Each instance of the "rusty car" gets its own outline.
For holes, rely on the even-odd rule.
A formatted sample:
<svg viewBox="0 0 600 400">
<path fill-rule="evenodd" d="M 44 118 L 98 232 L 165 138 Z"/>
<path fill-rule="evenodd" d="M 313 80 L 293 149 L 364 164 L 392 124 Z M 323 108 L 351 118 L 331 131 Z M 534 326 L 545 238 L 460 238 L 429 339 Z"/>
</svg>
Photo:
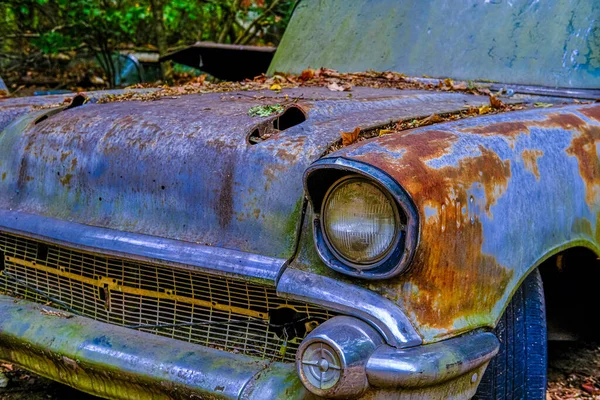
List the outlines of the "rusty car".
<svg viewBox="0 0 600 400">
<path fill-rule="evenodd" d="M 303 0 L 298 3 L 266 76 L 257 81 L 201 85 L 198 90 L 159 88 L 0 100 L 0 358 L 94 395 L 120 399 L 208 398 L 213 399 L 282 399 L 327 398 L 350 399 L 546 399 L 547 340 L 589 334 L 589 308 L 597 305 L 600 245 L 600 2 L 593 0 L 501 0 L 487 1 Z"/>
</svg>

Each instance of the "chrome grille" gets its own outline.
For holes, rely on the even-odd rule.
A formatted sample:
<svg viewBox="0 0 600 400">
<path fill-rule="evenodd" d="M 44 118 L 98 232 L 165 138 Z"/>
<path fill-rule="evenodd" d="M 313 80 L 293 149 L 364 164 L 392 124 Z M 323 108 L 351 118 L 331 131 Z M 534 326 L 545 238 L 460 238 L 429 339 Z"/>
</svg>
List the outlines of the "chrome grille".
<svg viewBox="0 0 600 400">
<path fill-rule="evenodd" d="M 99 321 L 129 327 L 179 340 L 279 361 L 293 362 L 298 345 L 308 332 L 332 316 L 327 310 L 301 302 L 289 301 L 278 297 L 273 288 L 234 279 L 207 275 L 196 271 L 133 261 L 84 252 L 0 232 L 0 254 L 3 258 L 3 273 L 0 277 L 0 292 L 46 304 L 51 298 L 52 307 L 65 308 Z"/>
</svg>

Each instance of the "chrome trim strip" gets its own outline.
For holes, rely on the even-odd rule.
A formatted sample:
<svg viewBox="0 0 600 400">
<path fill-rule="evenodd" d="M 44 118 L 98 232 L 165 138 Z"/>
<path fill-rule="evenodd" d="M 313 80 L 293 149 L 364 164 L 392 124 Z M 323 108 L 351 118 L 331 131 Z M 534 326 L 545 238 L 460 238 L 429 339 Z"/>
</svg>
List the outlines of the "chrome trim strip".
<svg viewBox="0 0 600 400">
<path fill-rule="evenodd" d="M 416 346 L 422 343 L 422 340 L 408 319 L 394 303 L 371 291 L 330 278 L 289 268 L 287 268 L 281 277 L 277 286 L 277 294 L 282 297 L 319 305 L 332 310 L 361 319 L 373 326 L 383 337 L 390 346 L 401 348 Z"/>
<path fill-rule="evenodd" d="M 384 345 L 377 348 L 368 361 L 366 370 L 369 383 L 373 386 L 384 388 L 395 388 L 400 387 L 411 388 L 432 386 L 458 377 L 476 369 L 490 361 L 497 353 L 499 349 L 499 341 L 493 333 L 487 332 L 469 334 L 439 342 L 407 349 L 397 349 Z"/>
<path fill-rule="evenodd" d="M 147 262 L 197 269 L 210 274 L 229 276 L 246 280 L 260 280 L 273 286 L 287 260 L 274 258 L 233 250 L 213 247 L 158 237 L 90 226 L 41 216 L 13 211 L 0 210 L 0 230 L 85 251 L 109 255 Z"/>
<path fill-rule="evenodd" d="M 361 162 L 340 157 L 326 157 L 315 162 L 306 169 L 304 176 L 304 185 L 307 196 L 315 211 L 313 225 L 313 235 L 318 254 L 327 266 L 339 272 L 364 279 L 387 279 L 404 272 L 410 265 L 419 241 L 420 226 L 419 215 L 410 196 L 403 187 L 384 171 L 371 165 Z M 316 208 L 315 199 L 311 195 L 309 179 L 320 170 L 335 169 L 351 173 L 355 173 L 368 178 L 385 188 L 394 199 L 402 210 L 407 219 L 403 235 L 403 241 L 401 246 L 397 246 L 388 256 L 383 263 L 375 264 L 375 268 L 358 271 L 349 264 L 333 255 L 325 244 L 320 221 L 320 208 Z"/>
</svg>

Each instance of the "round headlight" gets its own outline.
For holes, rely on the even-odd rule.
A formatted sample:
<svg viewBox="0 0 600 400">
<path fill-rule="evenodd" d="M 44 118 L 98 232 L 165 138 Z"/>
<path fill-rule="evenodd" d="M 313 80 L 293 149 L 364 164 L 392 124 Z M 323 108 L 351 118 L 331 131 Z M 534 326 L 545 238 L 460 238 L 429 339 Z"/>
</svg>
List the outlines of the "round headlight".
<svg viewBox="0 0 600 400">
<path fill-rule="evenodd" d="M 352 264 L 354 268 L 361 269 L 372 268 L 374 264 L 383 259 L 387 255 L 397 242 L 399 223 L 398 211 L 392 198 L 377 185 L 365 179 L 358 177 L 341 178 L 326 194 L 322 207 L 321 219 L 326 241 L 332 252 Z"/>
</svg>

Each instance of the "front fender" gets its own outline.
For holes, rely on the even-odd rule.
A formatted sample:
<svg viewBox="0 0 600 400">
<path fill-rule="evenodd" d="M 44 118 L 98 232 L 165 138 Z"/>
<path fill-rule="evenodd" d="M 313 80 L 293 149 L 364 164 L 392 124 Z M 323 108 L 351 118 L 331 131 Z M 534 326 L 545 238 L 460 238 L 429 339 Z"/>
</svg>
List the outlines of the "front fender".
<svg viewBox="0 0 600 400">
<path fill-rule="evenodd" d="M 543 260 L 562 249 L 574 246 L 587 246 L 598 253 L 600 234 L 600 165 L 597 149 L 600 139 L 600 105 L 579 106 L 509 113 L 465 120 L 385 136 L 353 145 L 331 155 L 370 164 L 386 172 L 405 188 L 414 201 L 420 215 L 420 237 L 413 263 L 407 272 L 395 278 L 371 283 L 369 287 L 385 295 L 403 308 L 427 343 L 480 327 L 494 327 L 512 294 L 527 274 Z"/>
</svg>

